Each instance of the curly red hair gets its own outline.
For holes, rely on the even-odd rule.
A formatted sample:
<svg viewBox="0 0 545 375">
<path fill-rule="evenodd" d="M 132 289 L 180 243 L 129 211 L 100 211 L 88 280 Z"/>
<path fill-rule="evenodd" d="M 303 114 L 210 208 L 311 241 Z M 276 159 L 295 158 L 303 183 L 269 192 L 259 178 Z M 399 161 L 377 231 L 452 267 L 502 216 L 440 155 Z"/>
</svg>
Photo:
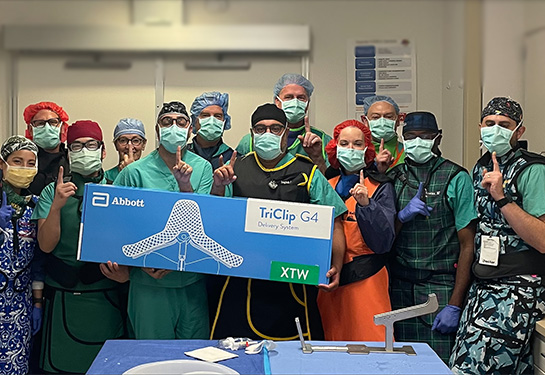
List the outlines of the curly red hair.
<svg viewBox="0 0 545 375">
<path fill-rule="evenodd" d="M 329 161 L 331 166 L 336 169 L 340 168 L 340 164 L 337 158 L 337 141 L 339 137 L 340 133 L 343 129 L 351 126 L 360 129 L 364 135 L 365 145 L 367 148 L 365 155 L 365 162 L 367 166 L 374 161 L 376 155 L 375 148 L 372 142 L 372 138 L 371 133 L 369 129 L 366 125 L 359 121 L 355 120 L 346 120 L 341 123 L 335 126 L 333 133 L 333 139 L 326 145 L 325 150 L 328 156 Z"/>
</svg>

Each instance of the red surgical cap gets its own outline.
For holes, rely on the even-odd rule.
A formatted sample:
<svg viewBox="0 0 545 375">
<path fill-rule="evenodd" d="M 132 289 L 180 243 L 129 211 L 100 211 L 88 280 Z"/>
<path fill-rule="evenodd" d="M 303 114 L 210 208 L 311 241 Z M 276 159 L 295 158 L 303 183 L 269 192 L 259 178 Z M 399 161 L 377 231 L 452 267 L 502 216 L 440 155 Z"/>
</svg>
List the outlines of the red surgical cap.
<svg viewBox="0 0 545 375">
<path fill-rule="evenodd" d="M 333 133 L 333 139 L 326 145 L 325 150 L 328 156 L 329 161 L 332 167 L 337 169 L 341 166 L 337 158 L 337 141 L 341 131 L 345 128 L 352 126 L 358 128 L 363 132 L 365 140 L 365 145 L 367 148 L 365 155 L 365 162 L 368 166 L 374 159 L 376 155 L 375 148 L 372 142 L 371 133 L 369 129 L 366 125 L 359 121 L 355 120 L 347 120 L 335 126 Z"/>
<path fill-rule="evenodd" d="M 68 122 L 69 118 L 68 114 L 64 111 L 62 107 L 61 107 L 55 103 L 51 102 L 40 102 L 38 103 L 29 105 L 25 109 L 23 114 L 26 124 L 30 125 L 33 118 L 38 112 L 45 109 L 50 110 L 54 112 L 58 115 L 62 122 Z"/>
<path fill-rule="evenodd" d="M 68 128 L 67 139 L 67 143 L 70 144 L 79 138 L 89 137 L 99 141 L 103 141 L 102 131 L 98 123 L 90 120 L 80 120 L 75 122 L 70 126 Z"/>
</svg>

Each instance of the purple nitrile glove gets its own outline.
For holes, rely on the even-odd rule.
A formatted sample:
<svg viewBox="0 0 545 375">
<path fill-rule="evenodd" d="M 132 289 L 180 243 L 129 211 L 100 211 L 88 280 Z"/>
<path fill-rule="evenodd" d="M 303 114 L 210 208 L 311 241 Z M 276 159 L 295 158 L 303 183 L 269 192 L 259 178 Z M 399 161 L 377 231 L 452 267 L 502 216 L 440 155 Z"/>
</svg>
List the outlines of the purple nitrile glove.
<svg viewBox="0 0 545 375">
<path fill-rule="evenodd" d="M 42 324 L 42 308 L 40 307 L 33 306 L 32 315 L 32 333 L 33 337 L 40 329 Z"/>
<path fill-rule="evenodd" d="M 461 308 L 457 306 L 451 305 L 446 305 L 437 315 L 434 321 L 432 326 L 432 330 L 435 330 L 443 334 L 448 334 L 456 332 L 458 327 L 461 313 Z"/>
<path fill-rule="evenodd" d="M 415 215 L 421 214 L 425 216 L 429 216 L 433 208 L 425 204 L 420 198 L 422 194 L 423 190 L 423 184 L 422 181 L 419 185 L 418 191 L 415 195 L 409 202 L 398 214 L 398 218 L 400 222 L 404 223 L 412 220 L 417 216 Z"/>
<path fill-rule="evenodd" d="M 6 191 L 2 192 L 2 201 L 0 209 L 0 227 L 4 229 L 7 228 L 8 224 L 10 221 L 12 216 L 13 210 L 12 206 L 8 204 L 7 205 L 7 200 Z"/>
</svg>

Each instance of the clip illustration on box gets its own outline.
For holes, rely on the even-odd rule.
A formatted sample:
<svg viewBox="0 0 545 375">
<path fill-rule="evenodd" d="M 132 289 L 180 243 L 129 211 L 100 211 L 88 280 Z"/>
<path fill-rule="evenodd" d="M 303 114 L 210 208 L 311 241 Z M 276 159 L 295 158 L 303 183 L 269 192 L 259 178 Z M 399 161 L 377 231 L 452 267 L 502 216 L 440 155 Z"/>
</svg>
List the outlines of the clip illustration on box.
<svg viewBox="0 0 545 375">
<path fill-rule="evenodd" d="M 325 274 L 330 267 L 334 207 L 269 200 L 230 198 L 103 185 L 87 184 L 85 188 L 78 255 L 79 260 L 94 262 L 110 261 L 125 265 L 176 270 L 310 284 L 328 283 Z"/>
</svg>

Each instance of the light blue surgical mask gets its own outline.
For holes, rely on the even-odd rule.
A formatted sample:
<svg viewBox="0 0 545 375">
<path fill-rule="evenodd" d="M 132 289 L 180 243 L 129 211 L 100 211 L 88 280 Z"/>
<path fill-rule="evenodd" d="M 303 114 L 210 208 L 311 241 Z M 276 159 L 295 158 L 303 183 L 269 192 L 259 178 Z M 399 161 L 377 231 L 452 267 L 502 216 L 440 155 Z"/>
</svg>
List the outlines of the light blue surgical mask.
<svg viewBox="0 0 545 375">
<path fill-rule="evenodd" d="M 173 154 L 177 153 L 177 147 L 180 146 L 183 150 L 187 143 L 188 128 L 181 128 L 173 124 L 172 126 L 159 129 L 160 139 L 159 143 L 169 152 Z"/>
<path fill-rule="evenodd" d="M 302 101 L 296 98 L 289 100 L 283 101 L 277 96 L 278 100 L 280 100 L 282 104 L 282 108 L 284 112 L 289 123 L 293 123 L 292 124 L 300 122 L 304 118 L 306 109 L 308 102 Z"/>
<path fill-rule="evenodd" d="M 386 142 L 392 139 L 397 136 L 395 129 L 395 125 L 396 121 L 382 117 L 375 120 L 368 120 L 370 129 L 372 136 L 376 141 L 380 141 L 382 138 Z"/>
<path fill-rule="evenodd" d="M 258 156 L 265 160 L 273 160 L 282 154 L 281 140 L 282 140 L 283 133 L 279 135 L 276 135 L 269 132 L 266 132 L 262 134 L 254 134 L 254 148 Z"/>
<path fill-rule="evenodd" d="M 54 149 L 59 145 L 60 141 L 60 130 L 62 125 L 57 127 L 55 126 L 51 126 L 48 122 L 44 126 L 40 127 L 35 127 L 32 129 L 33 135 L 33 139 L 34 143 L 43 149 Z"/>
<path fill-rule="evenodd" d="M 102 147 L 99 147 L 97 150 L 91 151 L 84 147 L 78 152 L 69 151 L 69 158 L 70 170 L 83 176 L 87 176 L 92 174 L 98 171 L 102 168 Z"/>
<path fill-rule="evenodd" d="M 419 137 L 409 140 L 403 140 L 405 153 L 407 157 L 415 162 L 420 164 L 425 163 L 431 159 L 432 157 L 436 156 L 432 151 L 433 146 L 437 137 L 437 135 L 433 140 L 422 139 Z"/>
<path fill-rule="evenodd" d="M 365 159 L 365 154 L 367 147 L 363 150 L 343 147 L 337 145 L 337 158 L 339 162 L 344 168 L 348 172 L 356 172 L 362 169 L 366 166 Z"/>
<path fill-rule="evenodd" d="M 521 125 L 520 123 L 514 130 L 510 130 L 506 128 L 499 125 L 487 126 L 483 126 L 480 130 L 481 134 L 481 138 L 484 145 L 490 153 L 496 152 L 497 156 L 502 156 L 508 153 L 512 149 L 511 140 L 513 134 Z"/>
<path fill-rule="evenodd" d="M 222 121 L 213 116 L 211 116 L 204 118 L 199 118 L 200 128 L 198 134 L 202 136 L 205 140 L 209 141 L 213 141 L 218 139 L 222 136 L 224 127 L 224 121 Z"/>
</svg>

